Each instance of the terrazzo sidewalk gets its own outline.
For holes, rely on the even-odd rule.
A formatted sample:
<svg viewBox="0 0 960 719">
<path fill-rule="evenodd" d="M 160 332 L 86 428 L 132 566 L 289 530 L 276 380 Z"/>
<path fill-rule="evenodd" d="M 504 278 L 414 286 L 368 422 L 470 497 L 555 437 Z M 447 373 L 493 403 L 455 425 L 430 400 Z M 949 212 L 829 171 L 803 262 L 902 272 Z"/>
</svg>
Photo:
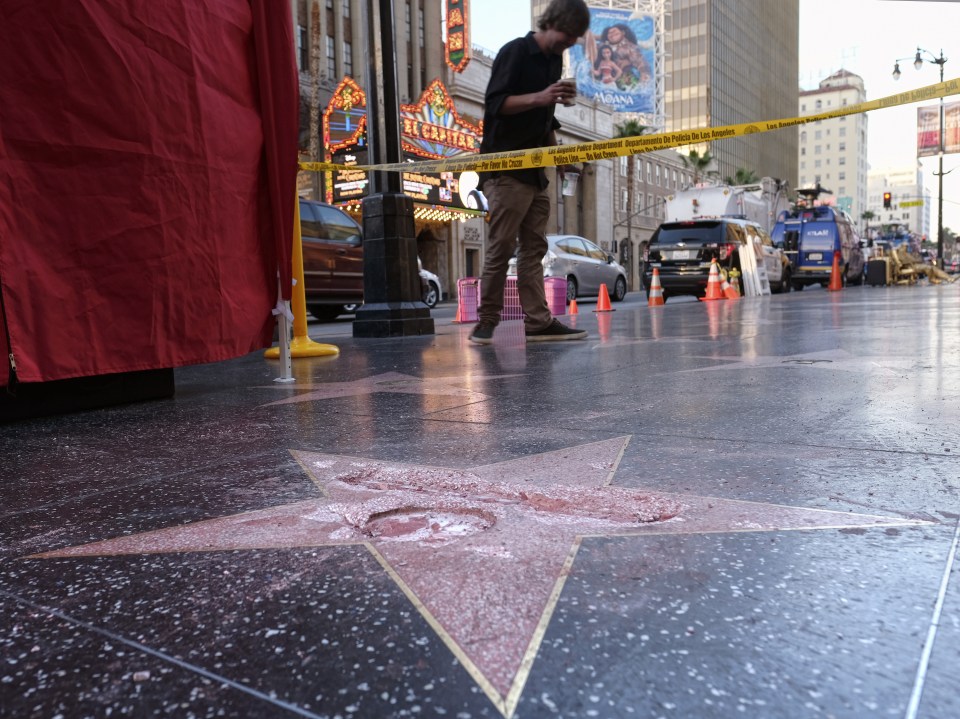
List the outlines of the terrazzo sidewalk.
<svg viewBox="0 0 960 719">
<path fill-rule="evenodd" d="M 436 336 L 381 340 L 337 338 L 340 356 L 294 360 L 295 383 L 277 383 L 278 365 L 258 353 L 224 363 L 177 369 L 175 398 L 0 425 L 0 612 L 0 716 L 5 717 L 570 717 L 897 717 L 933 719 L 960 716 L 960 598 L 956 555 L 960 509 L 960 292 L 956 287 L 915 286 L 798 293 L 728 302 L 625 306 L 564 318 L 591 333 L 586 342 L 524 344 L 520 322 L 502 323 L 489 347 L 468 342 L 469 325 L 439 323 Z"/>
</svg>

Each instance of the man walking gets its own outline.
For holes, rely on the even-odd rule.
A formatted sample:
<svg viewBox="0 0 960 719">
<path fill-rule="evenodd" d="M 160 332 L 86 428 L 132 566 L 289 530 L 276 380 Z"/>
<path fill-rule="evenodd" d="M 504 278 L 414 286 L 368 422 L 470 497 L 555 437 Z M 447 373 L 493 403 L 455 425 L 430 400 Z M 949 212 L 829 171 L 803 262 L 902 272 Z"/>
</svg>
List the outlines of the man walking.
<svg viewBox="0 0 960 719">
<path fill-rule="evenodd" d="M 554 116 L 557 103 L 572 102 L 576 92 L 575 83 L 561 81 L 562 55 L 589 29 L 590 15 L 584 0 L 552 0 L 538 21 L 538 29 L 505 44 L 495 59 L 485 97 L 484 132 L 480 153 L 500 152 L 557 145 L 555 132 L 561 126 Z M 516 247 L 517 253 L 517 286 L 520 302 L 525 314 L 525 333 L 527 342 L 574 340 L 584 339 L 588 333 L 564 325 L 552 317 L 545 296 L 542 259 L 548 248 L 545 231 L 550 209 L 547 175 L 542 168 L 483 173 L 480 184 L 488 201 L 490 217 L 489 239 L 481 281 L 481 293 L 478 322 L 468 339 L 479 344 L 490 344 L 502 310 L 507 267 Z"/>
</svg>

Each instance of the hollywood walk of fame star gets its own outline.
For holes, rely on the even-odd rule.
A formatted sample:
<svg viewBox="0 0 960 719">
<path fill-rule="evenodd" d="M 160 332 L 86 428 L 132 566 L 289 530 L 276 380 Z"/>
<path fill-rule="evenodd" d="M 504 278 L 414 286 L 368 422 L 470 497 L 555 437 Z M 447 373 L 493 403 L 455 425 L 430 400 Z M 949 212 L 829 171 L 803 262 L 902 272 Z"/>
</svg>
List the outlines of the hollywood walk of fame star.
<svg viewBox="0 0 960 719">
<path fill-rule="evenodd" d="M 369 550 L 506 718 L 512 716 L 583 537 L 918 525 L 923 521 L 694 496 L 647 492 L 609 485 L 630 438 L 622 437 L 462 470 L 299 451 L 292 453 L 325 496 L 316 499 L 43 553 L 34 558 L 305 547 L 359 544 Z"/>
<path fill-rule="evenodd" d="M 433 377 L 424 379 L 396 372 L 388 372 L 358 380 L 343 382 L 335 382 L 320 384 L 298 384 L 284 385 L 278 389 L 306 389 L 310 391 L 262 405 L 267 406 L 306 402 L 342 397 L 365 395 L 381 392 L 432 395 L 442 395 L 462 398 L 469 401 L 481 401 L 487 399 L 487 395 L 460 386 L 471 382 L 513 377 L 522 375 L 481 375 L 466 377 L 462 374 L 448 377 Z"/>
<path fill-rule="evenodd" d="M 752 369 L 786 367 L 810 367 L 859 373 L 879 372 L 891 376 L 901 376 L 903 372 L 917 366 L 917 361 L 913 359 L 892 359 L 885 356 L 881 359 L 857 356 L 841 349 L 835 349 L 787 356 L 778 356 L 758 355 L 753 357 L 735 356 L 718 356 L 700 357 L 701 359 L 728 360 L 727 364 L 683 370 L 680 372 L 701 372 L 737 369 Z"/>
</svg>

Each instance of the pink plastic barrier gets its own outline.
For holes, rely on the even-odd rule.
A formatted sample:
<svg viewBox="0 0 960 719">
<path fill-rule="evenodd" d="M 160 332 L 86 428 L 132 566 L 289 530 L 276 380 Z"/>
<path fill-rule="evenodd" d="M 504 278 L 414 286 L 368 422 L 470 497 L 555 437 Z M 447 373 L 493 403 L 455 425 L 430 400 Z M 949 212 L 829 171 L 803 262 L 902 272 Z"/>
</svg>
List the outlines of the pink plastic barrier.
<svg viewBox="0 0 960 719">
<path fill-rule="evenodd" d="M 457 280 L 458 296 L 458 307 L 454 323 L 469 323 L 478 321 L 478 312 L 480 288 L 480 278 L 468 277 Z M 564 278 L 549 277 L 544 279 L 546 298 L 551 314 L 558 316 L 566 313 L 566 282 Z M 515 276 L 507 276 L 505 285 L 503 310 L 500 318 L 505 321 L 523 319 L 524 315 L 519 299 Z"/>
<path fill-rule="evenodd" d="M 546 297 L 551 314 L 557 316 L 566 314 L 567 306 L 566 298 L 567 288 L 567 284 L 565 278 L 555 277 L 545 277 L 544 281 Z"/>
</svg>

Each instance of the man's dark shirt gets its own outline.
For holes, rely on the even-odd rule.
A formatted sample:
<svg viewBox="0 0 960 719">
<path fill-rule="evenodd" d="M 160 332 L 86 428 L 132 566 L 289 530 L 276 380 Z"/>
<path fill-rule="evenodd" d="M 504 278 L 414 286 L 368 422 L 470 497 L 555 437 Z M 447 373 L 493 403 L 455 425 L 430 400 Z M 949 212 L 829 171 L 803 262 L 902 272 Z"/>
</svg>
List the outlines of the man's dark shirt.
<svg viewBox="0 0 960 719">
<path fill-rule="evenodd" d="M 483 137 L 480 148 L 481 153 L 499 152 L 547 146 L 549 132 L 559 128 L 560 124 L 554 117 L 555 105 L 534 108 L 514 115 L 498 115 L 506 97 L 539 92 L 560 79 L 562 70 L 562 57 L 542 52 L 531 31 L 526 36 L 513 40 L 502 47 L 493 63 L 490 80 L 486 89 Z M 549 183 L 542 167 L 509 172 L 510 176 L 522 182 L 544 189 Z M 504 173 L 488 172 L 481 175 L 481 185 L 486 180 Z"/>
</svg>

